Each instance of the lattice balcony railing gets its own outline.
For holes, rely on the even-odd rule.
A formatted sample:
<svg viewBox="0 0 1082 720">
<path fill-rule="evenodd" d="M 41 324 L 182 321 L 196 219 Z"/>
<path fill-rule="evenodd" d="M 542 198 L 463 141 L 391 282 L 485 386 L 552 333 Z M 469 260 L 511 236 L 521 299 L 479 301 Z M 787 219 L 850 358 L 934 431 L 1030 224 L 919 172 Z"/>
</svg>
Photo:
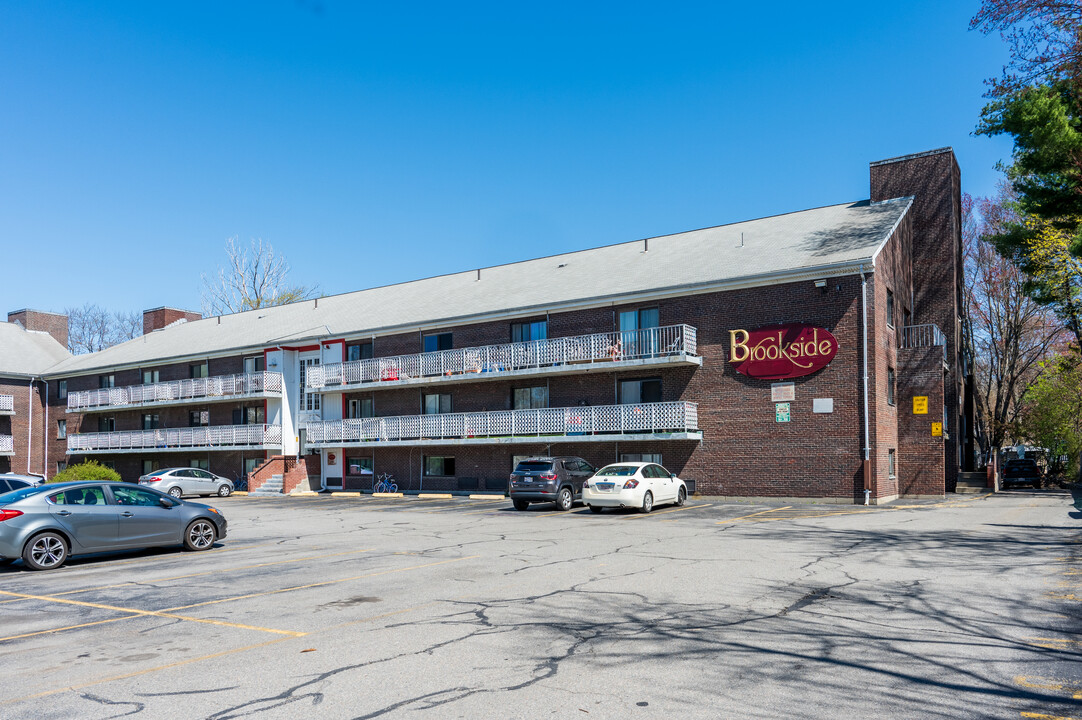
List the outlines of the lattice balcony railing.
<svg viewBox="0 0 1082 720">
<path fill-rule="evenodd" d="M 122 431 L 78 434 L 67 437 L 68 453 L 110 450 L 122 451 L 129 450 L 162 450 L 190 448 L 217 448 L 230 449 L 239 447 L 280 446 L 282 439 L 281 425 L 238 425 L 183 428 L 167 428 L 137 431 Z"/>
<path fill-rule="evenodd" d="M 597 406 L 386 417 L 338 420 L 307 424 L 307 441 L 311 444 L 324 445 L 342 442 L 463 439 L 478 438 L 565 436 L 593 435 L 608 437 L 635 434 L 694 432 L 698 430 L 696 402 L 666 402 L 628 405 Z"/>
<path fill-rule="evenodd" d="M 622 331 L 521 342 L 327 364 L 309 367 L 306 376 L 307 387 L 321 388 L 417 378 L 435 378 L 473 373 L 498 373 L 535 368 L 552 367 L 577 363 L 595 363 L 660 357 L 695 356 L 697 349 L 696 329 L 688 325 L 673 325 L 632 331 Z"/>
<path fill-rule="evenodd" d="M 259 372 L 253 373 L 210 377 L 87 391 L 68 392 L 68 409 L 74 411 L 96 408 L 139 406 L 162 404 L 173 404 L 189 400 L 198 401 L 220 398 L 224 399 L 282 393 L 283 375 L 278 372 Z"/>
<path fill-rule="evenodd" d="M 0 395 L 0 413 L 9 414 L 14 413 L 14 397 L 11 395 Z"/>
<path fill-rule="evenodd" d="M 13 436 L 7 435 L 0 435 L 0 454 L 12 454 L 14 451 L 14 441 Z"/>
</svg>

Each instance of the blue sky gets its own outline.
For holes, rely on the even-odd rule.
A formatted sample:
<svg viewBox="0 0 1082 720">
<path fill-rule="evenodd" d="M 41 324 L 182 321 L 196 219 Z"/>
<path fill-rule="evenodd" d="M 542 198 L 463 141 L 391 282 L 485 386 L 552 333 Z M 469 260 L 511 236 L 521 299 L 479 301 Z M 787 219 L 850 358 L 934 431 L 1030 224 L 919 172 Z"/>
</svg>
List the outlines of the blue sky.
<svg viewBox="0 0 1082 720">
<path fill-rule="evenodd" d="M 200 276 L 223 263 L 226 238 L 261 238 L 289 259 L 294 282 L 318 285 L 329 294 L 868 197 L 868 161 L 950 145 L 958 154 L 966 192 L 991 194 L 998 177 L 993 165 L 1011 154 L 1009 141 L 971 136 L 982 104 L 983 79 L 998 73 L 1007 55 L 1002 41 L 966 30 L 977 2 L 835 3 L 365 3 L 328 0 L 241 2 L 68 2 L 11 0 L 0 5 L 0 241 L 4 264 L 0 311 L 29 307 L 56 311 L 86 302 L 133 311 L 164 305 L 200 309 Z"/>
</svg>

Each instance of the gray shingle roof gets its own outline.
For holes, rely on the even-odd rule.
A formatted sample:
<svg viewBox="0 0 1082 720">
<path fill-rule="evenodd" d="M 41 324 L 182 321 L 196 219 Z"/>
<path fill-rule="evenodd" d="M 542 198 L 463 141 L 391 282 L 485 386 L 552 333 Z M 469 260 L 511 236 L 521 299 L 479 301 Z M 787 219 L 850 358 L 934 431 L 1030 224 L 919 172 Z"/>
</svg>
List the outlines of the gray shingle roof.
<svg viewBox="0 0 1082 720">
<path fill-rule="evenodd" d="M 18 324 L 0 321 L 0 375 L 18 375 L 23 376 L 40 375 L 59 362 L 71 356 L 67 349 L 48 333 L 36 331 L 27 331 Z"/>
<path fill-rule="evenodd" d="M 641 240 L 492 267 L 476 270 L 369 289 L 319 299 L 174 325 L 91 355 L 76 356 L 53 367 L 49 374 L 76 374 L 97 368 L 121 366 L 203 354 L 211 354 L 330 337 L 360 337 L 497 313 L 527 313 L 532 308 L 546 308 L 647 293 L 706 287 L 744 281 L 753 284 L 808 270 L 870 261 L 911 205 L 910 197 L 873 204 L 866 201 L 842 204 L 648 239 L 648 252 Z"/>
</svg>

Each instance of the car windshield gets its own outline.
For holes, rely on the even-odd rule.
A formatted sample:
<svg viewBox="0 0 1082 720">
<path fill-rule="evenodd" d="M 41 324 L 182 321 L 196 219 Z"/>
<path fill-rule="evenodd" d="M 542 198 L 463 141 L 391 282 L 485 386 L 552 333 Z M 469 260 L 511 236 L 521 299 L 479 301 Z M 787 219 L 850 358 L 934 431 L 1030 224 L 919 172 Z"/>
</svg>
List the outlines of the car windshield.
<svg viewBox="0 0 1082 720">
<path fill-rule="evenodd" d="M 31 496 L 45 491 L 47 487 L 28 487 L 0 494 L 0 506 L 19 501 Z"/>
<path fill-rule="evenodd" d="M 597 476 L 612 476 L 621 477 L 634 475 L 639 467 L 635 466 L 614 465 L 603 468 L 596 473 Z"/>
<path fill-rule="evenodd" d="M 520 462 L 516 467 L 515 472 L 543 472 L 551 470 L 553 466 L 551 462 Z"/>
</svg>

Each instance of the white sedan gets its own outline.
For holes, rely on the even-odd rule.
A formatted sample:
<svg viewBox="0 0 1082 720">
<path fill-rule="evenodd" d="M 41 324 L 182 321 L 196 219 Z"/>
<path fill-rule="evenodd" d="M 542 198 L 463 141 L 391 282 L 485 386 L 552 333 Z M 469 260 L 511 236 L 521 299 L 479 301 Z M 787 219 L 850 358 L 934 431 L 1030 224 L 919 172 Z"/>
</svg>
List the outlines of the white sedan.
<svg viewBox="0 0 1082 720">
<path fill-rule="evenodd" d="M 607 465 L 599 470 L 583 485 L 582 500 L 592 512 L 599 513 L 606 507 L 620 508 L 627 507 L 638 508 L 641 512 L 648 513 L 658 504 L 672 503 L 681 507 L 688 497 L 685 482 L 656 463 L 628 462 Z"/>
</svg>

